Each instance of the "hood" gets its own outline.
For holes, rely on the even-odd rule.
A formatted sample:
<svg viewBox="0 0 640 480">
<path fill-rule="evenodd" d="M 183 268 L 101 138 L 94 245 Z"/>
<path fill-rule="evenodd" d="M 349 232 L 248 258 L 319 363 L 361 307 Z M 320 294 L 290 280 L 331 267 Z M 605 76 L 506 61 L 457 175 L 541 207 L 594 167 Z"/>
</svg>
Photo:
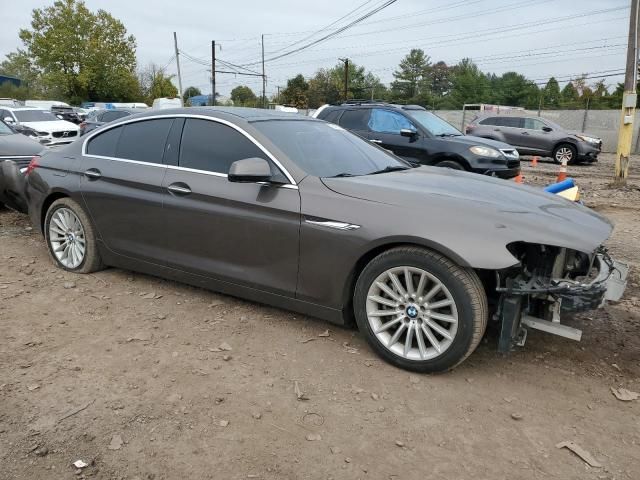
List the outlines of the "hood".
<svg viewBox="0 0 640 480">
<path fill-rule="evenodd" d="M 462 135 L 460 136 L 452 137 L 448 137 L 448 140 L 460 143 L 471 146 L 478 145 L 489 146 L 499 150 L 505 149 L 510 150 L 515 150 L 515 147 L 506 143 L 495 140 L 478 137 L 471 135 Z"/>
<path fill-rule="evenodd" d="M 38 142 L 22 134 L 11 134 L 7 135 L 0 135 L 0 157 L 15 156 L 31 156 L 36 155 L 43 151 L 44 147 Z"/>
<path fill-rule="evenodd" d="M 33 129 L 37 131 L 46 132 L 53 132 L 66 131 L 79 130 L 79 128 L 76 124 L 63 120 L 58 120 L 54 121 L 34 122 L 21 122 L 21 125 L 26 126 Z"/>
<path fill-rule="evenodd" d="M 613 227 L 606 218 L 583 206 L 539 189 L 488 176 L 434 167 L 421 167 L 413 169 L 383 174 L 341 178 L 322 178 L 323 183 L 335 193 L 401 208 L 404 213 L 397 212 L 412 229 L 416 221 L 422 225 L 424 235 L 428 237 L 439 227 L 446 226 L 449 236 L 445 242 L 464 246 L 465 242 L 477 242 L 477 249 L 482 244 L 499 242 L 503 247 L 514 241 L 520 241 L 564 247 L 591 253 L 607 239 Z"/>
</svg>

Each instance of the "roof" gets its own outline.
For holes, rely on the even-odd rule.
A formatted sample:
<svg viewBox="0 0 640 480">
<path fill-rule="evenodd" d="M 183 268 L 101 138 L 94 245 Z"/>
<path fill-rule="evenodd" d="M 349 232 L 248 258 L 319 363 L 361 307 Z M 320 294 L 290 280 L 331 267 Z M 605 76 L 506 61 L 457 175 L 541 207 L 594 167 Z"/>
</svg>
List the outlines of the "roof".
<svg viewBox="0 0 640 480">
<path fill-rule="evenodd" d="M 33 106 L 19 106 L 1 105 L 2 109 L 9 110 L 9 111 L 28 110 L 36 110 L 49 111 L 42 108 Z"/>
<path fill-rule="evenodd" d="M 379 106 L 390 107 L 405 110 L 426 110 L 425 108 L 419 105 L 407 105 L 391 103 L 383 101 L 377 100 L 349 100 L 349 101 L 332 104 L 329 107 L 366 107 Z"/>
<path fill-rule="evenodd" d="M 200 106 L 198 107 L 192 107 L 165 109 L 150 109 L 140 113 L 137 117 L 149 116 L 179 114 L 206 115 L 217 117 L 232 116 L 243 119 L 249 122 L 267 120 L 305 120 L 314 121 L 315 119 L 300 114 L 264 109 L 241 107 L 222 107 Z"/>
</svg>

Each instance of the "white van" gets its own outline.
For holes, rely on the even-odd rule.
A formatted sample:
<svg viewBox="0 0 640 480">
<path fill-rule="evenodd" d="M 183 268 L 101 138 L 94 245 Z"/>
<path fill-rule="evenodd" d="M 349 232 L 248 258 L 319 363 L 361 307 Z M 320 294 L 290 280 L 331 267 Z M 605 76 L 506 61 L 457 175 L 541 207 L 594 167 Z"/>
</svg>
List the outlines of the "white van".
<svg viewBox="0 0 640 480">
<path fill-rule="evenodd" d="M 165 97 L 159 98 L 154 99 L 152 106 L 153 109 L 160 109 L 181 108 L 182 106 L 182 102 L 180 98 L 176 97 L 170 98 Z"/>
<path fill-rule="evenodd" d="M 69 107 L 69 104 L 61 101 L 43 100 L 25 100 L 25 106 L 30 107 L 39 108 L 45 110 L 50 110 L 54 106 L 64 106 Z"/>
</svg>

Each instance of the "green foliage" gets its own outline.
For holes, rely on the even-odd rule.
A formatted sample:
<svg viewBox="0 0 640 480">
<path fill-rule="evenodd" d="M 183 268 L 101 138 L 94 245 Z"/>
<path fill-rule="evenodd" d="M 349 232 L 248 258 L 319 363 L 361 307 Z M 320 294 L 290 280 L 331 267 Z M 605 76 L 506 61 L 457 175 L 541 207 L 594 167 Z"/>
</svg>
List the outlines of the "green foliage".
<svg viewBox="0 0 640 480">
<path fill-rule="evenodd" d="M 574 82 L 568 82 L 562 90 L 561 93 L 561 108 L 578 108 L 579 104 L 580 96 L 573 83 Z"/>
<path fill-rule="evenodd" d="M 541 93 L 542 93 L 542 106 L 545 108 L 559 108 L 561 105 L 562 98 L 559 85 L 557 81 L 553 76 L 548 81 Z"/>
<path fill-rule="evenodd" d="M 173 76 L 165 75 L 164 71 L 156 65 L 152 64 L 140 72 L 138 80 L 142 96 L 146 104 L 151 105 L 154 99 L 166 97 L 172 98 L 178 96 L 178 89 L 172 82 Z"/>
<path fill-rule="evenodd" d="M 183 94 L 183 100 L 186 104 L 188 99 L 192 97 L 202 95 L 202 94 L 201 90 L 196 87 L 192 86 L 186 88 Z"/>
<path fill-rule="evenodd" d="M 301 73 L 293 78 L 288 80 L 286 88 L 281 93 L 281 102 L 287 105 L 293 106 L 297 108 L 308 108 L 309 103 L 308 100 L 308 95 L 309 85 Z"/>
<path fill-rule="evenodd" d="M 230 98 L 235 106 L 246 106 L 255 107 L 257 103 L 257 97 L 250 87 L 246 86 L 239 86 L 234 88 L 231 92 Z"/>
<path fill-rule="evenodd" d="M 421 92 L 421 87 L 425 86 L 424 81 L 429 75 L 429 71 L 431 64 L 430 57 L 426 55 L 422 49 L 412 49 L 409 54 L 402 59 L 397 70 L 393 74 L 395 81 L 391 83 L 391 88 L 393 95 L 410 101 L 418 97 Z"/>
<path fill-rule="evenodd" d="M 25 85 L 17 86 L 10 82 L 5 82 L 0 85 L 0 98 L 10 98 L 20 100 L 32 99 L 31 98 L 29 89 Z"/>
<path fill-rule="evenodd" d="M 472 60 L 467 58 L 463 60 L 453 68 L 452 85 L 452 89 L 446 100 L 446 105 L 450 108 L 462 108 L 463 104 L 468 103 L 491 103 L 490 86 L 490 81 L 486 74 L 484 74 Z"/>
<path fill-rule="evenodd" d="M 502 105 L 519 106 L 523 106 L 527 108 L 537 108 L 539 97 L 539 89 L 534 83 L 528 80 L 522 75 L 515 72 L 508 72 L 499 77 L 492 75 L 491 82 L 491 103 Z"/>
<path fill-rule="evenodd" d="M 59 98 L 75 103 L 87 100 L 135 101 L 140 98 L 140 89 L 134 72 L 136 67 L 135 38 L 128 34 L 123 24 L 104 10 L 92 13 L 81 0 L 56 0 L 52 6 L 32 10 L 31 29 L 20 29 L 19 36 L 25 47 L 8 55 L 0 68 L 8 73 L 13 72 L 28 84 L 30 90 L 51 98 Z"/>
</svg>

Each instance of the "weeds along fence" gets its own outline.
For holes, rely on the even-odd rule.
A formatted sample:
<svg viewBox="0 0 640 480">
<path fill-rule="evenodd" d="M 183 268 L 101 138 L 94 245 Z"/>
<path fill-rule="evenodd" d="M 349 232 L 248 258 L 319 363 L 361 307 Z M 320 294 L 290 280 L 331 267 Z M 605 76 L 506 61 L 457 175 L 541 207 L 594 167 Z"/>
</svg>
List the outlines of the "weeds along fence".
<svg viewBox="0 0 640 480">
<path fill-rule="evenodd" d="M 621 115 L 620 110 L 584 110 L 540 110 L 540 117 L 548 119 L 562 126 L 570 131 L 581 132 L 601 138 L 603 142 L 603 152 L 616 152 L 619 124 Z M 463 118 L 463 110 L 437 110 L 433 112 L 456 127 L 464 129 L 467 124 L 471 122 L 478 112 L 466 111 Z M 636 115 L 634 126 L 634 134 L 632 148 L 634 153 L 638 153 L 640 149 L 640 140 L 639 136 L 640 124 L 640 110 Z M 500 115 L 527 116 L 538 116 L 538 110 L 526 110 L 524 111 L 508 111 L 500 112 Z"/>
</svg>

